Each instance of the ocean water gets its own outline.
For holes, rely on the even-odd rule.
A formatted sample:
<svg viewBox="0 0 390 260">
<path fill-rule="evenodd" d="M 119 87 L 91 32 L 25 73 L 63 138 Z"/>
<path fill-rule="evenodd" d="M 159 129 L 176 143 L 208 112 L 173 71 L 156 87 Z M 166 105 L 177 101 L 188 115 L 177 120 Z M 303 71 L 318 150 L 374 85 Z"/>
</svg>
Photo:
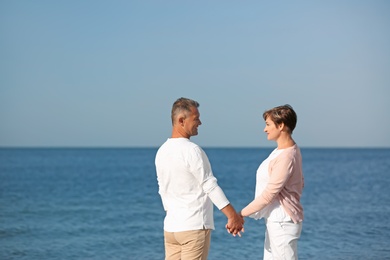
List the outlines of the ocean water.
<svg viewBox="0 0 390 260">
<path fill-rule="evenodd" d="M 0 260 L 15 259 L 38 260 L 47 259 L 164 259 L 163 230 L 164 213 L 159 195 L 154 165 L 154 157 L 157 149 L 151 148 L 116 149 L 21 149 L 1 148 L 0 153 Z M 299 244 L 299 259 L 390 259 L 390 149 L 316 149 L 302 148 L 305 185 L 302 200 L 305 212 L 302 235 Z M 253 199 L 256 168 L 270 152 L 271 148 L 214 148 L 205 148 L 219 183 L 234 207 L 239 210 Z M 245 231 L 242 238 L 230 236 L 224 229 L 226 217 L 216 209 L 214 213 L 216 229 L 213 233 L 209 259 L 263 259 L 264 222 L 246 218 Z"/>
</svg>

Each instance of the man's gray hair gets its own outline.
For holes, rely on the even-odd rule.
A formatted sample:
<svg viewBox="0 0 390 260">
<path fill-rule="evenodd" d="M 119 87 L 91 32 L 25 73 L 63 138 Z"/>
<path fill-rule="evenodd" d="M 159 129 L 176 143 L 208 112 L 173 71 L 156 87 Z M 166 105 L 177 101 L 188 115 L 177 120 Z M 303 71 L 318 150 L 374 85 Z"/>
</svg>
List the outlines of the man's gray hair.
<svg viewBox="0 0 390 260">
<path fill-rule="evenodd" d="M 183 111 L 187 112 L 191 112 L 191 108 L 193 107 L 197 108 L 199 107 L 199 103 L 196 101 L 187 98 L 181 97 L 174 102 L 171 113 L 172 124 L 174 124 L 174 121 L 178 114 L 179 114 Z"/>
</svg>

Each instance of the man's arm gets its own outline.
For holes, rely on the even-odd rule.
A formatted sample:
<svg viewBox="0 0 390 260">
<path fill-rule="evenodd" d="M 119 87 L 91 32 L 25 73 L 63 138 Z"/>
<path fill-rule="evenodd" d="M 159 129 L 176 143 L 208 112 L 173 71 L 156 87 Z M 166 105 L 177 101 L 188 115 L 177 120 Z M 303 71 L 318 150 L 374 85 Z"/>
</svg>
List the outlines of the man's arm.
<svg viewBox="0 0 390 260">
<path fill-rule="evenodd" d="M 241 238 L 241 231 L 244 232 L 244 226 L 243 228 L 244 222 L 244 220 L 242 216 L 238 214 L 237 213 L 231 204 L 229 204 L 220 210 L 228 218 L 228 222 L 226 225 L 226 227 L 229 233 L 230 233 L 234 236 L 239 235 Z"/>
<path fill-rule="evenodd" d="M 243 231 L 243 226 L 244 222 L 243 217 L 237 214 L 222 190 L 217 183 L 217 179 L 213 176 L 210 163 L 207 156 L 201 148 L 197 147 L 195 150 L 197 151 L 195 158 L 197 159 L 194 164 L 191 164 L 193 168 L 193 172 L 197 172 L 201 173 L 194 175 L 201 185 L 203 190 L 208 196 L 216 207 L 223 212 L 228 219 L 228 224 L 227 222 L 226 227 L 230 233 L 234 236 L 238 234 L 240 236 L 240 231 L 244 232 Z M 201 171 L 199 172 L 199 168 Z"/>
<path fill-rule="evenodd" d="M 241 236 L 240 231 L 244 232 L 243 228 L 244 220 L 242 216 L 238 214 L 237 213 L 226 197 L 224 193 L 221 188 L 217 185 L 216 180 L 215 178 L 211 181 L 209 182 L 213 183 L 214 188 L 210 191 L 208 191 L 208 195 L 211 200 L 224 215 L 228 218 L 228 222 L 226 225 L 226 227 L 229 233 L 233 234 L 233 237 L 237 235 Z"/>
</svg>

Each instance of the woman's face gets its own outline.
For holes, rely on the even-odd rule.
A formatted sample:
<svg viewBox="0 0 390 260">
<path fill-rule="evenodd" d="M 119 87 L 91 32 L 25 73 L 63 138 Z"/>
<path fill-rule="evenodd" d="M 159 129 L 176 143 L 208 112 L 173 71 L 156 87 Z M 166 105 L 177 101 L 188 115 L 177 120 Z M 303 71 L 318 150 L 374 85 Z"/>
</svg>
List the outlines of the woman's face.
<svg viewBox="0 0 390 260">
<path fill-rule="evenodd" d="M 281 132 L 279 127 L 273 122 L 269 116 L 268 116 L 265 121 L 266 127 L 265 125 L 264 131 L 267 135 L 267 139 L 276 141 L 279 137 Z"/>
</svg>

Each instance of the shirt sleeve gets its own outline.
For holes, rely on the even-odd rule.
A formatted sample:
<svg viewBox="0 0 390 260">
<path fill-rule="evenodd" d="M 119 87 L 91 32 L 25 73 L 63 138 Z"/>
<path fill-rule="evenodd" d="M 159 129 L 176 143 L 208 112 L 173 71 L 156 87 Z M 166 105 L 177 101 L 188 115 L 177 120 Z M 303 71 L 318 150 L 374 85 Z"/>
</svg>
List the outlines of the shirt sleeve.
<svg viewBox="0 0 390 260">
<path fill-rule="evenodd" d="M 250 215 L 261 210 L 272 202 L 273 199 L 278 195 L 285 185 L 290 176 L 291 176 L 293 165 L 292 159 L 288 156 L 281 154 L 270 163 L 269 169 L 270 175 L 269 180 L 263 192 L 243 209 L 242 208 L 241 214 L 245 217 Z"/>
<path fill-rule="evenodd" d="M 226 206 L 230 203 L 224 193 L 222 189 L 218 186 L 216 178 L 215 177 L 213 178 L 208 180 L 204 183 L 203 183 L 202 187 L 204 191 L 209 197 L 215 206 L 220 210 Z"/>
<path fill-rule="evenodd" d="M 230 203 L 225 195 L 223 191 L 218 184 L 216 179 L 213 174 L 210 163 L 206 154 L 199 146 L 195 150 L 196 163 L 194 163 L 192 171 L 195 177 L 199 182 L 202 188 L 203 192 L 205 192 L 214 204 L 218 209 L 222 209 Z"/>
</svg>

